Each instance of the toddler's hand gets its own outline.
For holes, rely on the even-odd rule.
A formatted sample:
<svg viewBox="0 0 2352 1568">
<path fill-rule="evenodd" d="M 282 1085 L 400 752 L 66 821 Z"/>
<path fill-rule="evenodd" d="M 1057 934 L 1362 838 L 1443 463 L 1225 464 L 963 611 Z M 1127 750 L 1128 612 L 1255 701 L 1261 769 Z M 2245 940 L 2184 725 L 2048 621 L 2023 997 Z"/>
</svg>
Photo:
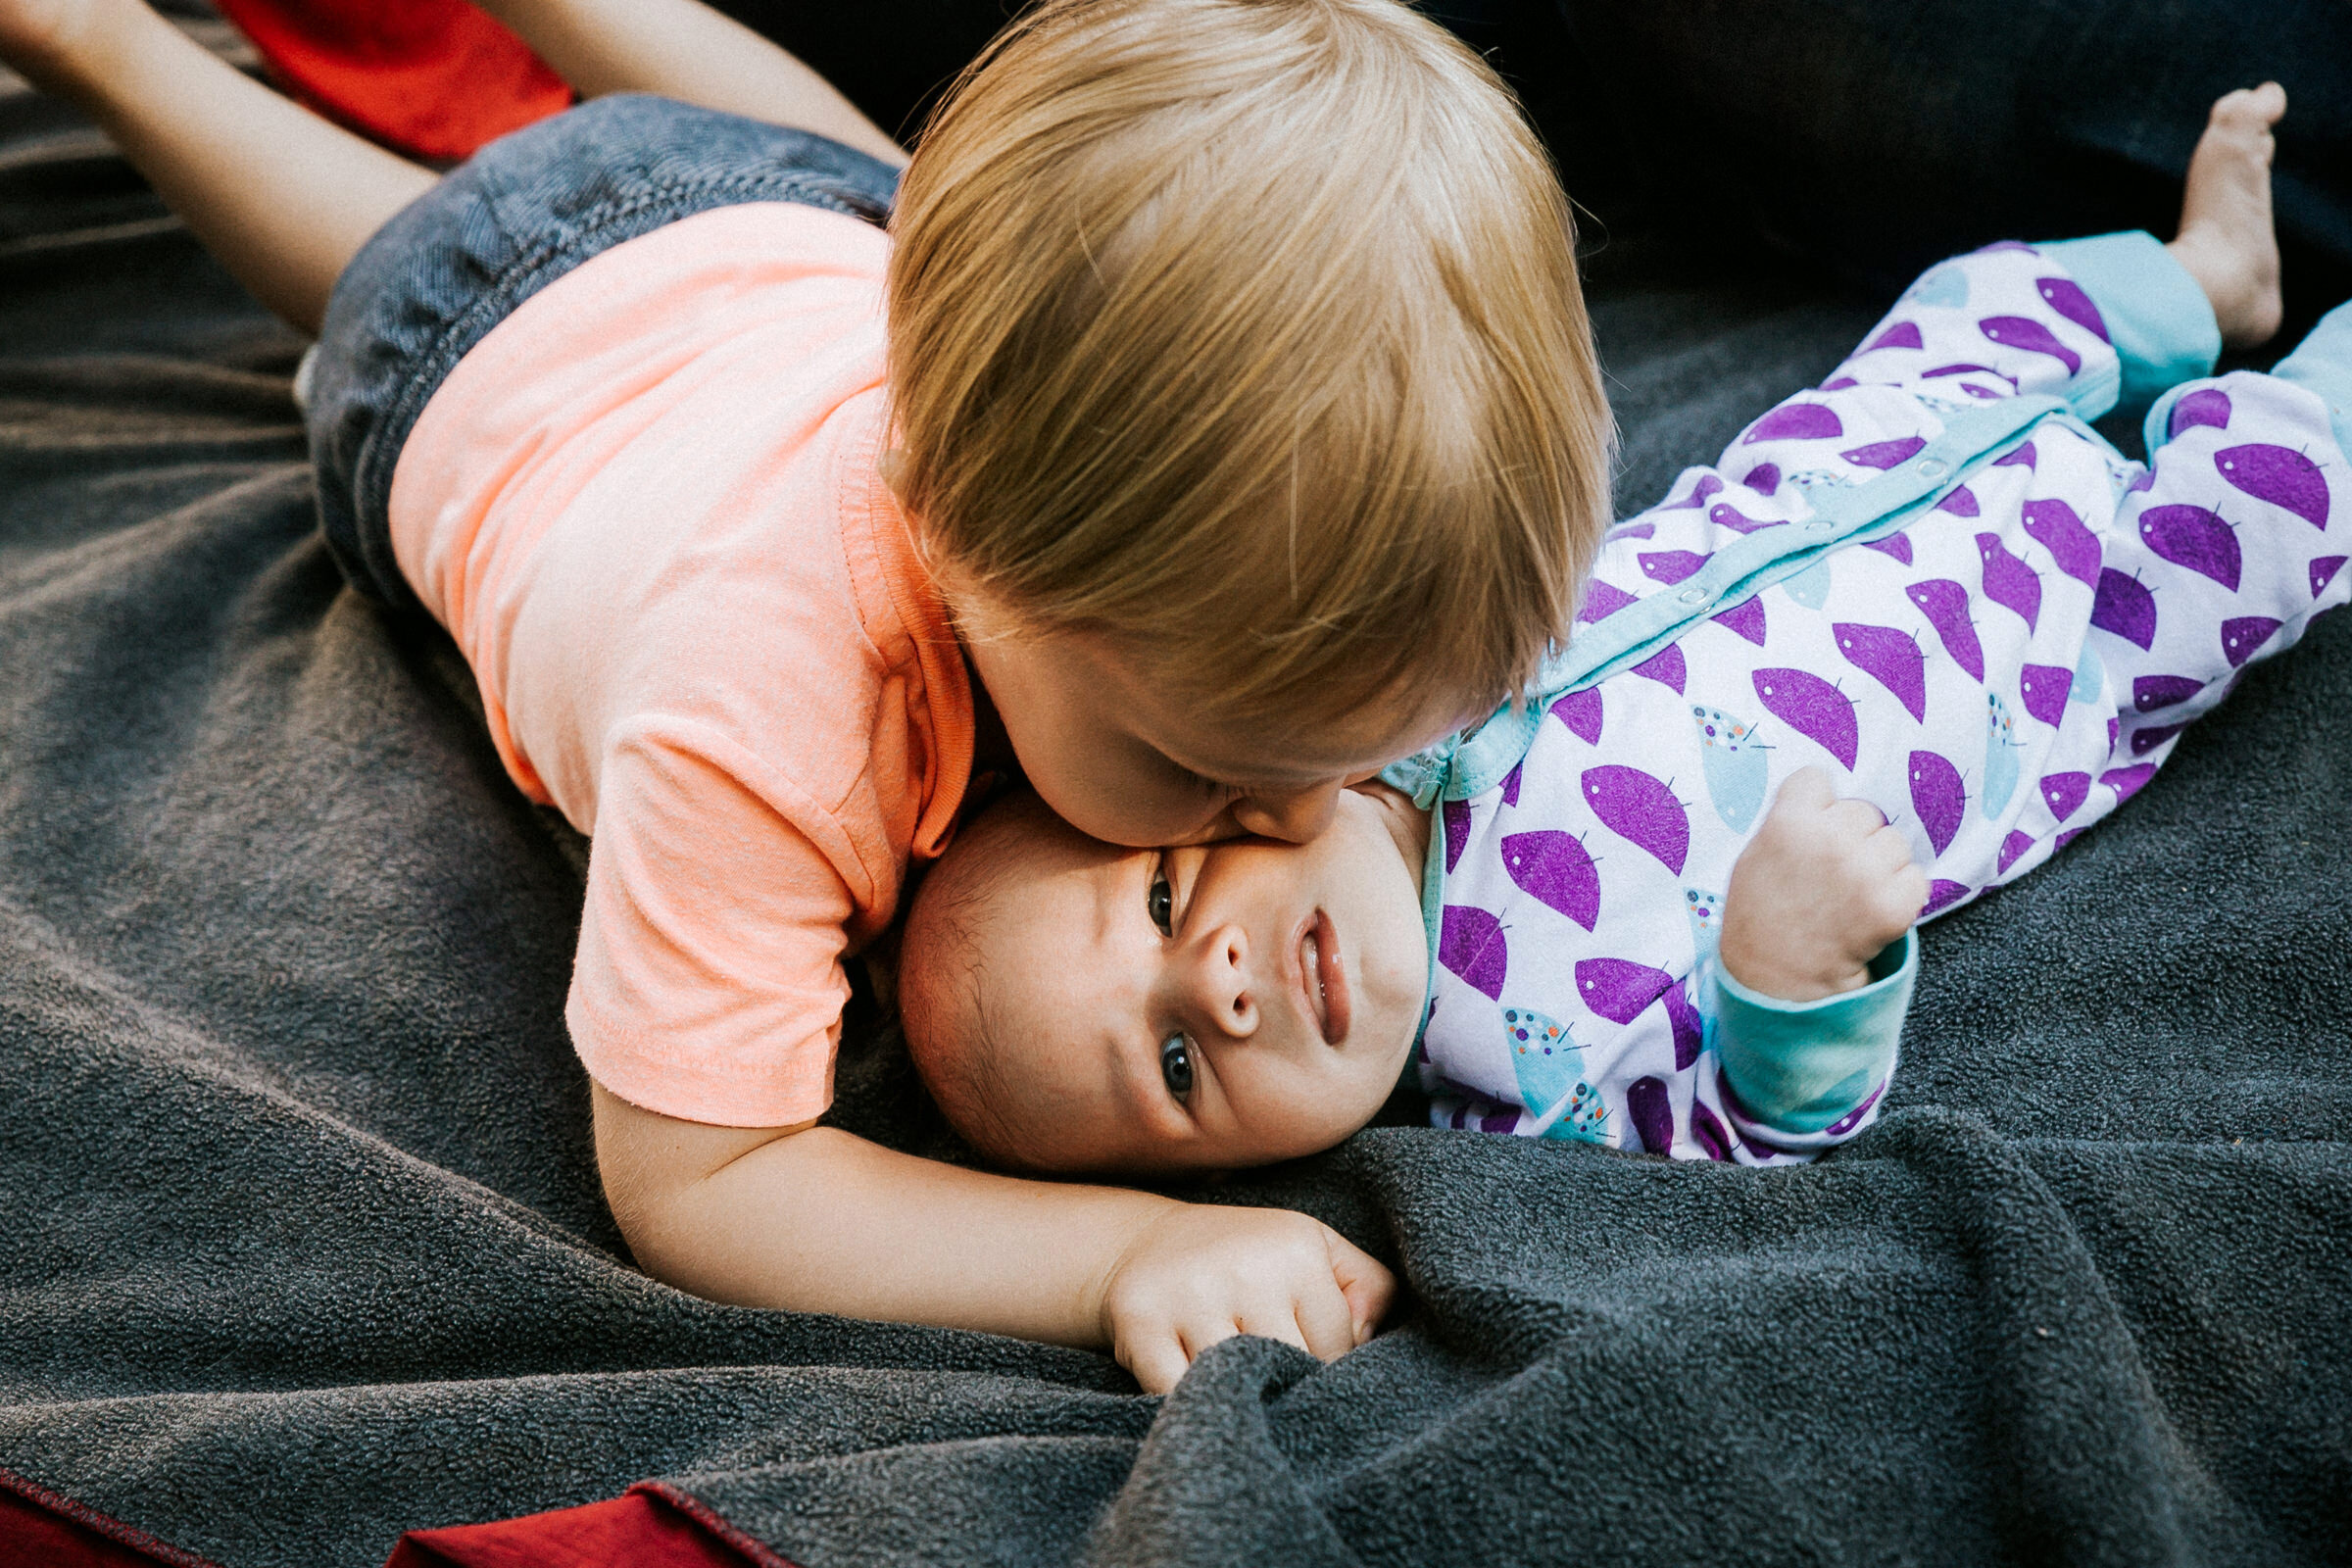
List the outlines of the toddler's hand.
<svg viewBox="0 0 2352 1568">
<path fill-rule="evenodd" d="M 1396 1283 L 1389 1270 L 1325 1225 L 1290 1210 L 1182 1203 L 1148 1222 L 1109 1269 L 1102 1288 L 1102 1321 L 1116 1357 L 1149 1393 L 1166 1393 L 1181 1378 L 1193 1357 L 1219 1341 L 1246 1333 L 1283 1341 L 1330 1361 L 1366 1341 L 1390 1303 Z"/>
<path fill-rule="evenodd" d="M 1787 779 L 1756 836 L 1736 862 L 1726 894 L 1718 958 L 1732 977 L 1761 995 L 1803 1003 L 1851 991 L 1868 983 L 1867 962 L 1914 924 L 1929 893 L 1927 874 L 1913 861 L 1908 842 L 1869 802 L 1837 798 L 1827 772 L 1808 765 Z"/>
</svg>

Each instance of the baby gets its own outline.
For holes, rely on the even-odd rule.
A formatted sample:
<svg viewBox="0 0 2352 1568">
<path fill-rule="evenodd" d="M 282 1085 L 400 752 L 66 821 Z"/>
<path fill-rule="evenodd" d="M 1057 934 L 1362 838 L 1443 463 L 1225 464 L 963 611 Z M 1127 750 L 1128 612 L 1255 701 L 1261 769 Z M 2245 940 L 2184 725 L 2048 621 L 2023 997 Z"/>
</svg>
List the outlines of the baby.
<svg viewBox="0 0 2352 1568">
<path fill-rule="evenodd" d="M 2168 248 L 2141 234 L 1985 250 L 1932 270 L 1824 385 L 1781 404 L 1604 544 L 1575 637 L 1537 687 L 1464 738 L 1354 789 L 1320 839 L 1125 851 L 1091 842 L 1020 795 L 984 813 L 923 887 L 907 923 L 905 1008 L 910 1050 L 946 1113 L 985 1155 L 1026 1169 L 1157 1171 L 1247 1166 L 1329 1148 L 1377 1111 L 1410 1054 L 1439 1123 L 1758 1164 L 1803 1158 L 1866 1127 L 1882 1103 L 1917 961 L 1910 926 L 2026 873 L 2142 787 L 2246 662 L 2289 647 L 2312 617 L 2352 596 L 2352 306 L 2335 311 L 2276 372 L 2205 379 L 2222 345 L 2263 341 L 2280 318 L 2267 168 L 2284 94 L 2274 84 L 2221 99 L 2192 161 L 2180 237 Z M 2127 462 L 2082 421 L 2161 392 L 2147 418 L 2148 466 Z"/>
</svg>

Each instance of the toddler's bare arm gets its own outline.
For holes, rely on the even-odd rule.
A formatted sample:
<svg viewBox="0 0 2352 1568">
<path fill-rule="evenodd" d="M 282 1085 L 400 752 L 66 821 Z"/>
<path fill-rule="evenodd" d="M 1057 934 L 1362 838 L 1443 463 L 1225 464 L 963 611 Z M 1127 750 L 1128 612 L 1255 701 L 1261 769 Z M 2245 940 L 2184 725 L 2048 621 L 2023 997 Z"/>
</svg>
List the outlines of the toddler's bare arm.
<svg viewBox="0 0 2352 1568">
<path fill-rule="evenodd" d="M 642 1109 L 598 1087 L 593 1091 L 598 1156 L 611 1205 L 640 1264 L 658 1278 L 696 1295 L 730 1302 L 962 1328 L 1112 1351 L 1149 1392 L 1165 1392 L 1206 1346 L 1241 1332 L 1280 1339 L 1330 1359 L 1367 1339 L 1395 1290 L 1390 1271 L 1319 1222 L 1289 1210 L 1190 1204 L 1124 1189 L 1005 1177 L 900 1154 L 832 1128 L 732 1129 L 676 1120 Z"/>
<path fill-rule="evenodd" d="M 776 44 L 697 0 L 476 0 L 481 8 L 511 27 L 585 98 L 629 91 L 648 92 L 824 135 L 898 167 L 907 162 L 905 152 L 825 79 Z"/>
<path fill-rule="evenodd" d="M 1735 864 L 1725 900 L 1718 959 L 1733 978 L 1757 993 L 1790 1002 L 1809 1002 L 1857 990 L 1869 982 L 1869 961 L 1913 925 L 1929 892 L 1927 876 L 1913 860 L 1908 841 L 1867 801 L 1838 799 L 1826 772 L 1807 766 L 1786 781 L 1758 832 Z"/>
</svg>

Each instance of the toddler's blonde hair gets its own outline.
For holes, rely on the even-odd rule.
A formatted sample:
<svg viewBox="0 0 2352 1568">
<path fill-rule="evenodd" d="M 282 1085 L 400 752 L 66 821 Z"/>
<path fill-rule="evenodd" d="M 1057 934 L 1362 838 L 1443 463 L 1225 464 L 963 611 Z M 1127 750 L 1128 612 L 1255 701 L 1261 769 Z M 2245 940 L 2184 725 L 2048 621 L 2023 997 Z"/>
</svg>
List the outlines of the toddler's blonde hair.
<svg viewBox="0 0 2352 1568">
<path fill-rule="evenodd" d="M 1574 265 L 1571 218 L 1549 162 L 1497 76 L 1452 36 L 1394 0 L 1049 0 L 1008 27 L 956 84 L 925 130 L 898 199 L 889 285 L 892 373 L 899 440 L 891 477 L 932 555 L 1034 632 L 1103 632 L 1151 677 L 1225 720 L 1299 722 L 1379 697 L 1487 705 L 1517 689 L 1570 623 L 1581 579 L 1607 520 L 1611 427 Z"/>
</svg>

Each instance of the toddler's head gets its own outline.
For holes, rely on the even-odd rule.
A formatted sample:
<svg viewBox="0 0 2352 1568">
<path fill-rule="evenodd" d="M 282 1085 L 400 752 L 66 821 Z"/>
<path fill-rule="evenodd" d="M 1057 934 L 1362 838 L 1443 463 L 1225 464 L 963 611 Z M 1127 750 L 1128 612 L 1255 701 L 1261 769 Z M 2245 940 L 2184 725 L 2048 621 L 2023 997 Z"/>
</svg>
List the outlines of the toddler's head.
<svg viewBox="0 0 2352 1568">
<path fill-rule="evenodd" d="M 1547 160 L 1500 81 L 1452 36 L 1395 0 L 1050 0 L 1015 23 L 960 82 L 923 133 L 893 218 L 889 334 L 899 445 L 890 469 L 1031 781 L 1062 815 L 1092 834 L 1125 844 L 1185 843 L 1246 830 L 1302 839 L 1327 817 L 1340 785 L 1492 710 L 1565 631 L 1607 513 L 1608 419 L 1575 271 L 1568 209 Z"/>
<path fill-rule="evenodd" d="M 988 1158 L 1026 1171 L 1093 1172 L 1228 1169 L 1303 1155 L 1332 1146 L 1371 1118 L 1396 1084 L 1421 1017 L 1428 962 L 1418 891 L 1427 820 L 1394 793 L 1343 792 L 1330 829 L 1303 846 L 1251 838 L 1164 850 L 1121 850 L 1082 836 L 1025 792 L 998 803 L 976 820 L 923 883 L 906 922 L 899 992 L 911 1055 L 952 1123 Z"/>
</svg>

